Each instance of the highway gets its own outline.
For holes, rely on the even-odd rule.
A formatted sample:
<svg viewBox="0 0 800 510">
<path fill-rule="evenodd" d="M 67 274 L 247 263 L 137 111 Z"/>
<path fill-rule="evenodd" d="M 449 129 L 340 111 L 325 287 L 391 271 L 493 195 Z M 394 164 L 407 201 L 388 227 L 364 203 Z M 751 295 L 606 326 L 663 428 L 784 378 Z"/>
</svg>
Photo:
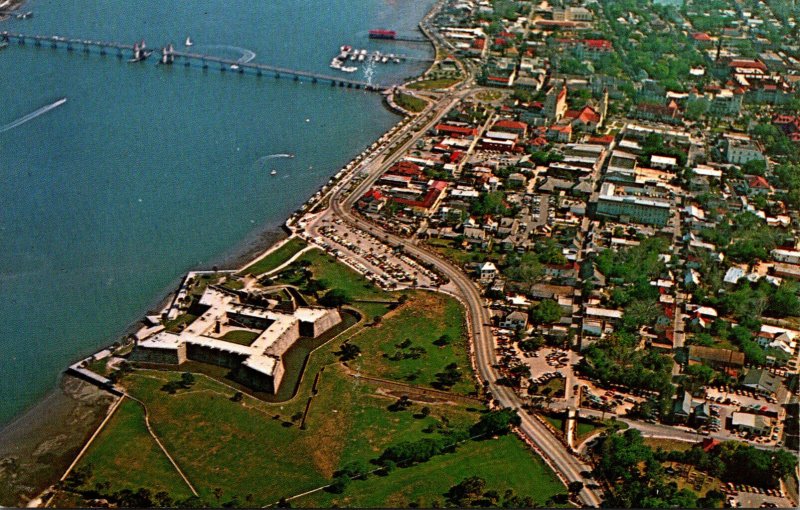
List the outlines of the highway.
<svg viewBox="0 0 800 510">
<path fill-rule="evenodd" d="M 392 139 L 384 143 L 360 165 L 329 192 L 328 208 L 323 212 L 306 218 L 300 222 L 307 234 L 314 236 L 323 219 L 338 217 L 353 227 L 368 232 L 390 244 L 403 246 L 406 253 L 420 261 L 433 265 L 443 274 L 447 276 L 467 309 L 476 368 L 481 380 L 488 384 L 487 388 L 501 407 L 519 408 L 521 403 L 516 394 L 509 388 L 495 384 L 498 375 L 493 366 L 496 362 L 493 336 L 489 326 L 490 318 L 476 284 L 457 267 L 442 259 L 434 253 L 408 240 L 387 232 L 373 223 L 365 221 L 351 212 L 352 206 L 375 182 L 385 170 L 433 126 L 464 97 L 477 91 L 468 80 L 452 94 L 446 95 L 397 132 Z M 540 451 L 555 470 L 568 482 L 584 480 L 581 472 L 593 469 L 571 454 L 561 442 L 542 424 L 524 412 L 520 412 L 522 422 L 519 429 Z M 598 507 L 603 499 L 595 490 L 584 488 L 579 495 L 586 505 Z M 387 161 L 381 161 L 391 146 L 400 141 L 411 132 L 411 136 L 393 153 L 397 156 Z M 348 185 L 355 176 L 367 174 L 350 192 Z"/>
</svg>

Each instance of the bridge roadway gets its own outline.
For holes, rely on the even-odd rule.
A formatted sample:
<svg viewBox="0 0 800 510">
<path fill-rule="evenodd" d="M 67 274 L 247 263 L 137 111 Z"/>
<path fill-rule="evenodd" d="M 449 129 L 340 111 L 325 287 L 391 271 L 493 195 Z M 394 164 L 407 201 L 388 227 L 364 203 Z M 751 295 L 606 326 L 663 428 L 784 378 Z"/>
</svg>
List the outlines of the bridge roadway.
<svg viewBox="0 0 800 510">
<path fill-rule="evenodd" d="M 15 40 L 21 44 L 25 44 L 29 40 L 39 44 L 45 42 L 49 43 L 55 47 L 60 43 L 66 46 L 77 45 L 81 45 L 85 47 L 89 47 L 108 48 L 133 51 L 134 45 L 115 42 L 102 41 L 98 41 L 76 38 L 69 38 L 53 35 L 26 35 L 26 34 L 4 31 L 0 33 L 0 38 L 5 41 Z"/>
<path fill-rule="evenodd" d="M 212 62 L 220 64 L 222 70 L 238 65 L 238 70 L 243 73 L 245 69 L 252 69 L 260 75 L 264 72 L 274 73 L 277 78 L 284 75 L 300 79 L 307 79 L 314 83 L 324 81 L 342 87 L 361 89 L 368 91 L 382 92 L 391 89 L 386 86 L 372 83 L 329 75 L 250 62 L 244 63 L 232 59 L 196 53 L 182 52 L 172 50 L 166 53 L 175 58 L 183 58 L 187 63 L 192 60 L 204 63 Z M 87 53 L 91 47 L 100 48 L 102 55 L 109 49 L 116 49 L 120 55 L 122 51 L 134 52 L 134 45 L 115 42 L 93 40 L 77 38 L 69 38 L 53 35 L 28 35 L 14 32 L 2 31 L 0 35 L 0 41 L 15 41 L 22 46 L 31 40 L 37 47 L 48 42 L 53 49 L 63 46 L 70 50 L 75 46 L 82 46 Z"/>
<path fill-rule="evenodd" d="M 370 188 L 383 172 L 462 99 L 477 90 L 463 87 L 453 95 L 448 95 L 427 109 L 396 134 L 394 140 L 401 140 L 410 132 L 414 134 L 393 153 L 397 156 L 387 161 L 382 159 L 393 144 L 387 142 L 375 153 L 367 158 L 362 165 L 352 170 L 351 177 L 343 180 L 330 192 L 329 209 L 312 217 L 306 222 L 301 221 L 299 226 L 313 236 L 324 220 L 333 215 L 342 219 L 350 225 L 373 235 L 389 244 L 403 246 L 407 254 L 436 267 L 451 280 L 467 309 L 477 370 L 481 379 L 487 383 L 487 387 L 501 406 L 519 409 L 521 402 L 511 389 L 497 384 L 498 374 L 494 367 L 496 359 L 489 315 L 476 284 L 459 268 L 442 259 L 436 254 L 410 241 L 387 232 L 378 226 L 351 213 L 352 205 Z M 526 413 L 521 411 L 520 431 L 538 450 L 565 482 L 583 481 L 582 471 L 591 471 L 591 467 L 572 454 L 544 425 Z M 603 497 L 595 490 L 584 487 L 579 495 L 585 505 L 599 508 Z M 366 172 L 367 177 L 356 185 L 352 191 L 346 191 L 352 177 Z"/>
<path fill-rule="evenodd" d="M 237 60 L 195 53 L 176 51 L 168 51 L 167 54 L 175 58 L 182 58 L 187 61 L 192 60 L 203 62 L 214 62 L 226 67 L 237 66 L 240 72 L 246 69 L 252 69 L 258 72 L 265 72 L 275 73 L 275 76 L 286 75 L 298 78 L 304 78 L 312 80 L 312 82 L 323 81 L 327 81 L 333 84 L 343 84 L 349 87 L 361 88 L 372 91 L 384 91 L 390 89 L 388 87 L 357 80 L 353 80 L 324 74 L 298 70 L 269 65 L 250 62 L 244 63 Z"/>
</svg>

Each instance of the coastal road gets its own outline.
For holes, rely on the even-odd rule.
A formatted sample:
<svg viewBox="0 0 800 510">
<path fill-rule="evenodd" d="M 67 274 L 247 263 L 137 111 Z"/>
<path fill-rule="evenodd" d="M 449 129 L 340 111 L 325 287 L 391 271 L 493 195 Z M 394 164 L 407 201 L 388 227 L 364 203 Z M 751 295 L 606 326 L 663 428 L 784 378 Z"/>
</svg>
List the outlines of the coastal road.
<svg viewBox="0 0 800 510">
<path fill-rule="evenodd" d="M 412 134 L 395 153 L 397 157 L 384 162 L 380 159 L 392 145 L 392 141 L 386 142 L 361 165 L 330 191 L 328 209 L 305 222 L 301 222 L 308 234 L 313 235 L 316 226 L 324 218 L 339 217 L 353 227 L 363 230 L 394 245 L 401 245 L 410 256 L 434 266 L 451 281 L 467 309 L 471 331 L 476 368 L 481 379 L 487 382 L 488 388 L 501 407 L 520 408 L 521 402 L 512 389 L 495 384 L 498 374 L 493 367 L 496 361 L 494 350 L 494 340 L 490 327 L 490 317 L 481 297 L 479 288 L 461 269 L 442 259 L 436 254 L 410 241 L 387 232 L 381 228 L 354 215 L 351 211 L 353 205 L 377 180 L 383 172 L 464 97 L 476 91 L 465 87 L 457 89 L 453 95 L 448 95 L 432 106 L 396 134 L 393 141 L 397 143 L 410 133 Z M 590 466 L 573 456 L 559 440 L 541 423 L 524 412 L 520 414 L 522 422 L 519 428 L 540 451 L 553 468 L 568 482 L 584 480 L 580 472 L 591 470 Z M 598 507 L 603 499 L 595 490 L 584 488 L 579 495 L 586 505 Z M 354 175 L 367 175 L 352 191 L 348 191 L 348 185 Z"/>
</svg>

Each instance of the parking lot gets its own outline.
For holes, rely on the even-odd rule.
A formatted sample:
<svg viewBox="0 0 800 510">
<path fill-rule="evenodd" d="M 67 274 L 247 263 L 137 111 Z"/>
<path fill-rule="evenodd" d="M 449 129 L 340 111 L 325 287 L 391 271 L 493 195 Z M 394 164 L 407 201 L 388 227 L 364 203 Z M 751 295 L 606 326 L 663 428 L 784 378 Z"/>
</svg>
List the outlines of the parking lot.
<svg viewBox="0 0 800 510">
<path fill-rule="evenodd" d="M 334 220 L 323 219 L 317 229 L 318 237 L 308 239 L 365 275 L 383 287 L 391 289 L 409 286 L 437 286 L 440 282 L 438 276 L 402 253 L 396 253 L 392 248 L 370 234 L 351 227 L 338 219 Z"/>
<path fill-rule="evenodd" d="M 735 431 L 725 429 L 733 412 L 753 412 L 757 411 L 777 413 L 778 416 L 782 416 L 784 411 L 781 406 L 776 403 L 768 401 L 763 397 L 739 390 L 727 391 L 707 387 L 707 399 L 711 405 L 712 419 L 716 418 L 717 427 L 713 422 L 709 429 L 714 433 L 730 434 L 731 439 L 748 440 L 756 444 L 773 446 L 781 442 L 783 431 L 781 427 L 773 427 L 772 433 L 764 437 L 747 437 Z"/>
</svg>

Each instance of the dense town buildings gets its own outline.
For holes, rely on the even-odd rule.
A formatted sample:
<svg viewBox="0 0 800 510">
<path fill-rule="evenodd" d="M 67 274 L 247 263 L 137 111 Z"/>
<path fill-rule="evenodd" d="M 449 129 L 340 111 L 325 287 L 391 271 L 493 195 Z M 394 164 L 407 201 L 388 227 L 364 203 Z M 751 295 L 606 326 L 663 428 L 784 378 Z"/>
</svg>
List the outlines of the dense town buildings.
<svg viewBox="0 0 800 510">
<path fill-rule="evenodd" d="M 774 448 L 797 442 L 785 432 L 786 409 L 798 392 L 800 263 L 798 237 L 800 150 L 799 92 L 800 49 L 777 35 L 797 31 L 794 17 L 781 18 L 761 1 L 762 11 L 744 11 L 741 2 L 731 2 L 713 30 L 701 14 L 705 1 L 682 2 L 602 2 L 508 3 L 498 14 L 496 2 L 447 2 L 442 15 L 445 36 L 456 53 L 472 61 L 484 92 L 465 98 L 420 142 L 400 158 L 403 166 L 418 165 L 411 178 L 422 190 L 441 190 L 428 208 L 413 207 L 389 178 L 380 181 L 360 199 L 360 214 L 388 228 L 400 231 L 459 263 L 482 288 L 493 316 L 499 358 L 522 396 L 542 404 L 527 388 L 552 375 L 540 374 L 524 352 L 529 345 L 564 346 L 582 354 L 575 365 L 558 364 L 566 387 L 561 405 L 571 409 L 575 398 L 590 408 L 660 423 L 667 428 L 682 424 L 719 439 L 739 439 Z M 765 399 L 759 410 L 724 395 L 737 390 L 749 400 Z M 531 379 L 517 377 L 520 366 L 530 366 Z M 377 196 L 394 207 L 374 207 Z M 635 366 L 613 357 L 622 352 Z"/>
</svg>

